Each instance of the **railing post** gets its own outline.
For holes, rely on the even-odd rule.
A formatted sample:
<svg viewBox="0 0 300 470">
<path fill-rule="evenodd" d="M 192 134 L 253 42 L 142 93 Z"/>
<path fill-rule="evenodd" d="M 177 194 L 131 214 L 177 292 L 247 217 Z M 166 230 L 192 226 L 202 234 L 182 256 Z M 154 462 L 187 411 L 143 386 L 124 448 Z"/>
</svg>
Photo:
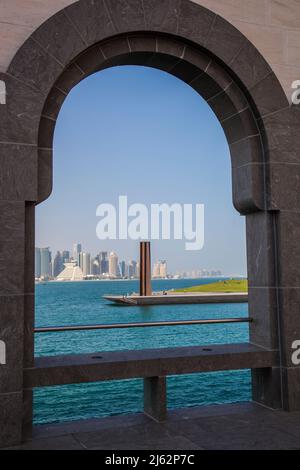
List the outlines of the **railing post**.
<svg viewBox="0 0 300 470">
<path fill-rule="evenodd" d="M 162 376 L 158 377 L 149 377 L 144 379 L 144 413 L 148 416 L 155 421 L 159 422 L 163 422 L 166 420 L 167 412 L 167 405 L 166 382 L 166 377 Z"/>
</svg>

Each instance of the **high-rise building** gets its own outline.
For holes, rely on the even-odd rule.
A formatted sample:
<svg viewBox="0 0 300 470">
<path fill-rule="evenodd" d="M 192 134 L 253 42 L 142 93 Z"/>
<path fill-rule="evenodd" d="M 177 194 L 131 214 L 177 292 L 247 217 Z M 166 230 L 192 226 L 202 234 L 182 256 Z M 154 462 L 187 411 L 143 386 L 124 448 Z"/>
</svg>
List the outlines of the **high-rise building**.
<svg viewBox="0 0 300 470">
<path fill-rule="evenodd" d="M 136 278 L 137 276 L 136 267 L 137 269 L 137 262 L 133 260 L 130 260 L 128 266 L 128 277 L 131 278 Z"/>
<path fill-rule="evenodd" d="M 160 262 L 155 262 L 153 268 L 152 277 L 155 278 L 159 278 L 160 276 Z"/>
<path fill-rule="evenodd" d="M 90 253 L 85 253 L 85 252 L 80 254 L 82 261 L 82 265 L 80 266 L 82 270 L 83 274 L 83 276 L 87 276 L 91 274 L 91 258 Z"/>
<path fill-rule="evenodd" d="M 70 251 L 66 250 L 65 250 L 61 252 L 63 263 L 69 262 L 71 258 L 70 255 Z"/>
<path fill-rule="evenodd" d="M 120 276 L 123 277 L 123 278 L 128 276 L 128 268 L 125 261 L 121 261 L 119 264 L 119 268 Z"/>
<path fill-rule="evenodd" d="M 40 278 L 41 276 L 41 253 L 40 248 L 35 247 L 35 278 Z"/>
<path fill-rule="evenodd" d="M 166 278 L 167 276 L 167 264 L 165 260 L 155 262 L 153 269 L 152 277 L 155 278 Z"/>
<path fill-rule="evenodd" d="M 51 253 L 49 247 L 45 247 L 47 248 L 40 248 L 41 264 L 41 275 L 40 277 L 48 278 L 51 277 Z"/>
<path fill-rule="evenodd" d="M 164 260 L 160 262 L 160 277 L 162 278 L 166 278 L 167 276 L 167 262 Z"/>
<path fill-rule="evenodd" d="M 100 274 L 107 274 L 109 271 L 109 265 L 108 256 L 107 252 L 100 252 L 98 256 L 99 260 L 100 268 Z"/>
<path fill-rule="evenodd" d="M 135 275 L 138 279 L 140 276 L 140 263 L 139 260 L 136 264 L 136 270 Z"/>
<path fill-rule="evenodd" d="M 64 270 L 64 263 L 63 252 L 58 251 L 54 259 L 53 264 L 53 276 L 56 277 Z"/>
<path fill-rule="evenodd" d="M 82 251 L 82 245 L 80 243 L 76 243 L 74 244 L 73 245 L 73 260 L 75 260 L 80 267 L 79 260 L 79 256 Z"/>
<path fill-rule="evenodd" d="M 100 274 L 100 266 L 99 262 L 98 257 L 91 259 L 91 274 L 96 276 Z"/>
<path fill-rule="evenodd" d="M 109 276 L 112 277 L 119 277 L 118 258 L 117 254 L 115 252 L 111 252 L 109 256 Z"/>
</svg>

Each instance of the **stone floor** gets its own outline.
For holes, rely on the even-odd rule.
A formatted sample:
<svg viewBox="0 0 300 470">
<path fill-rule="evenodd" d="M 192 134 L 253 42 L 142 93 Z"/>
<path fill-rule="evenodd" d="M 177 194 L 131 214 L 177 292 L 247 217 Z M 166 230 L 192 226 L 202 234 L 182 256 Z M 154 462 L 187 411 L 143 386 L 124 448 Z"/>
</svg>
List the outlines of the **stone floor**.
<svg viewBox="0 0 300 470">
<path fill-rule="evenodd" d="M 83 449 L 126 450 L 160 450 L 233 449 L 300 449 L 300 412 L 290 413 L 279 411 L 273 411 L 251 403 L 236 404 L 202 407 L 170 411 L 167 422 L 163 424 L 159 424 L 142 414 L 138 414 L 127 416 L 118 416 L 92 420 L 72 422 L 65 424 L 46 425 L 35 427 L 33 440 L 22 445 L 10 449 Z"/>
</svg>

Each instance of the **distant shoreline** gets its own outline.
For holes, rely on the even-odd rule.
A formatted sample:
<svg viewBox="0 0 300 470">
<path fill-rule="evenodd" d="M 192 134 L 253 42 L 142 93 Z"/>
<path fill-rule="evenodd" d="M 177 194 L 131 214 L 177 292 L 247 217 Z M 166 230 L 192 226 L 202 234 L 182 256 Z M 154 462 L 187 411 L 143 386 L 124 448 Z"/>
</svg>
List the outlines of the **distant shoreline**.
<svg viewBox="0 0 300 470">
<path fill-rule="evenodd" d="M 81 279 L 83 280 L 65 281 L 52 280 L 42 281 L 35 281 L 35 285 L 43 285 L 49 283 L 66 284 L 70 284 L 86 282 L 86 283 L 97 282 L 132 282 L 134 281 L 139 282 L 139 279 Z M 162 279 L 158 278 L 151 281 L 186 281 L 184 280 L 190 281 L 209 280 L 222 279 L 226 280 L 228 279 L 232 279 L 232 276 L 221 276 L 219 277 L 212 277 L 190 278 L 164 278 Z M 235 279 L 246 279 L 246 276 L 234 276 Z"/>
</svg>

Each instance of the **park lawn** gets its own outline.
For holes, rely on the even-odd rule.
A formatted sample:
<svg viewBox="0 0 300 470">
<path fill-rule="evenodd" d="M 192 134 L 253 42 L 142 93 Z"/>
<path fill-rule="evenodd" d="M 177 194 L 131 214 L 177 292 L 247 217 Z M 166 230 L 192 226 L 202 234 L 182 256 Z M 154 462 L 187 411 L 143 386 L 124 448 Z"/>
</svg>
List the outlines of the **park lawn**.
<svg viewBox="0 0 300 470">
<path fill-rule="evenodd" d="M 232 293 L 239 292 L 248 293 L 248 281 L 244 279 L 232 279 L 230 280 L 224 280 L 216 282 L 203 285 L 195 286 L 188 288 L 184 288 L 175 290 L 175 292 L 191 292 L 195 293 L 200 292 L 198 293 L 205 292 L 217 292 Z"/>
</svg>

